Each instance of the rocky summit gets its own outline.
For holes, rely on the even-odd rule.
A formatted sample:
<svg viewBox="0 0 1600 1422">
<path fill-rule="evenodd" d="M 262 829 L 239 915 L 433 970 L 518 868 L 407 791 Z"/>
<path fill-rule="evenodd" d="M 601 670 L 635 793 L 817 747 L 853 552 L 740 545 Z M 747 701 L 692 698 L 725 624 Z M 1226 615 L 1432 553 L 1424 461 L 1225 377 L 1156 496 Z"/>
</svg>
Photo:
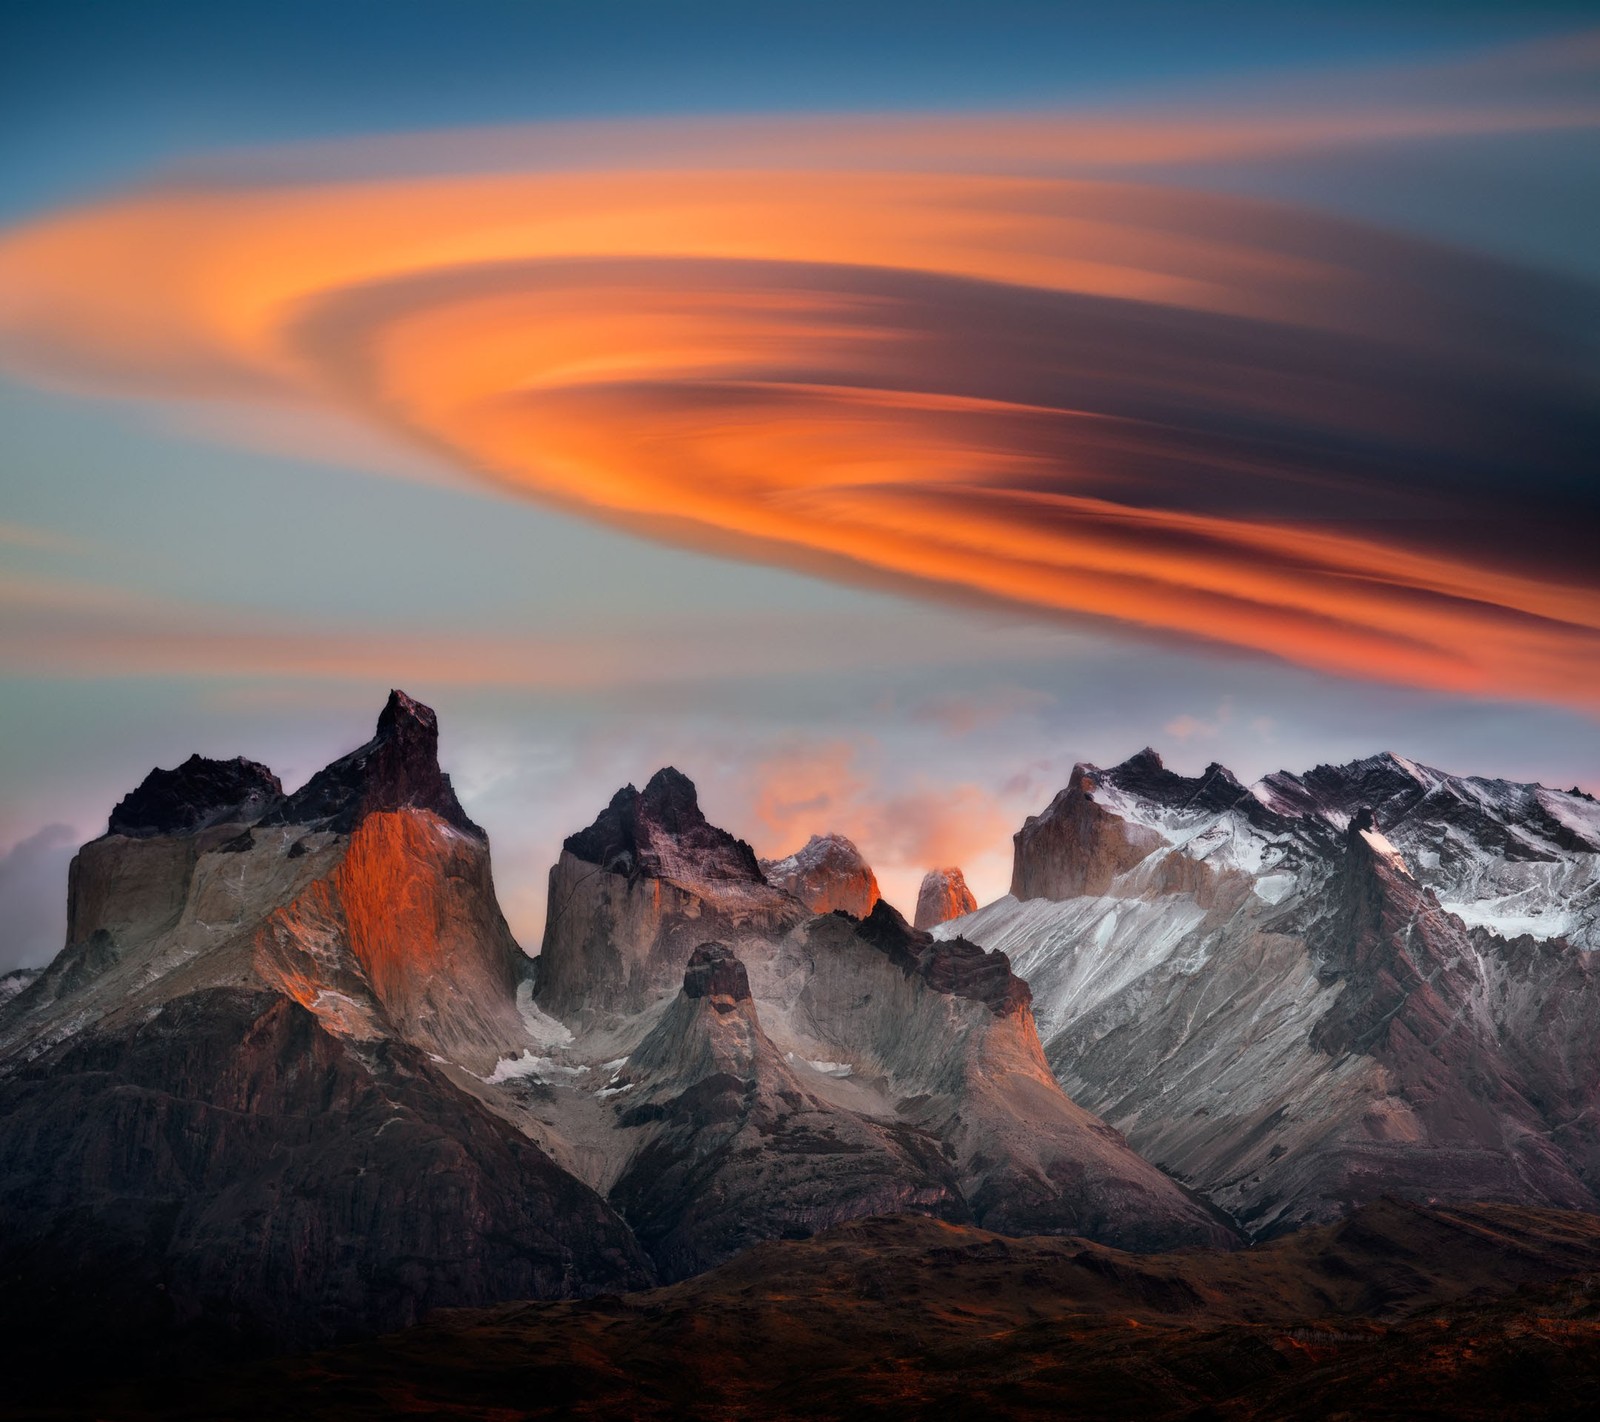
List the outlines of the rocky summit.
<svg viewBox="0 0 1600 1422">
<path fill-rule="evenodd" d="M 569 836 L 550 875 L 547 920 L 539 961 L 537 995 L 541 1008 L 556 1014 L 627 1014 L 637 1011 L 664 989 L 676 987 L 693 948 L 712 936 L 730 941 L 781 931 L 807 915 L 803 902 L 767 882 L 751 846 L 705 820 L 693 783 L 669 766 L 654 774 L 641 792 L 630 785 L 617 792 L 589 828 Z"/>
<path fill-rule="evenodd" d="M 956 866 L 929 870 L 920 884 L 913 925 L 920 930 L 930 930 L 940 924 L 974 911 L 979 905 L 968 887 L 961 869 Z"/>
<path fill-rule="evenodd" d="M 111 810 L 107 834 L 135 838 L 190 833 L 218 823 L 251 823 L 282 797 L 281 781 L 264 766 L 241 757 L 221 762 L 194 755 L 173 770 L 155 769 Z"/>
<path fill-rule="evenodd" d="M 875 875 L 854 843 L 840 834 L 822 836 L 813 835 L 801 849 L 782 859 L 761 861 L 762 872 L 769 883 L 798 898 L 815 914 L 839 910 L 864 918 L 881 898 Z"/>
</svg>

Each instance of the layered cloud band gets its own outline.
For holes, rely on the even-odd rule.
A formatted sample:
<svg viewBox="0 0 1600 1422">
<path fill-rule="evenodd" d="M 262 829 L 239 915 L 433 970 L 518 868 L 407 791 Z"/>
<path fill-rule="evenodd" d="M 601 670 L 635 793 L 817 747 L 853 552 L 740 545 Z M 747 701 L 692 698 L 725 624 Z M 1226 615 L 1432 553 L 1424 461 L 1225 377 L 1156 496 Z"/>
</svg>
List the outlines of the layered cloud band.
<svg viewBox="0 0 1600 1422">
<path fill-rule="evenodd" d="M 549 159 L 535 130 L 478 172 L 413 161 L 274 172 L 257 180 L 169 183 L 31 223 L 0 238 L 0 356 L 15 374 L 152 399 L 259 401 L 353 415 L 509 492 L 674 543 L 834 576 L 1245 649 L 1332 672 L 1460 692 L 1600 706 L 1600 561 L 1596 560 L 1594 293 L 1585 287 L 1310 211 L 1160 183 L 1064 175 L 1053 156 L 1088 141 L 1063 118 L 970 125 L 935 119 L 863 126 L 864 164 L 837 127 L 781 125 L 684 150 L 694 163 L 626 162 L 630 130 L 611 125 L 587 161 Z"/>
</svg>

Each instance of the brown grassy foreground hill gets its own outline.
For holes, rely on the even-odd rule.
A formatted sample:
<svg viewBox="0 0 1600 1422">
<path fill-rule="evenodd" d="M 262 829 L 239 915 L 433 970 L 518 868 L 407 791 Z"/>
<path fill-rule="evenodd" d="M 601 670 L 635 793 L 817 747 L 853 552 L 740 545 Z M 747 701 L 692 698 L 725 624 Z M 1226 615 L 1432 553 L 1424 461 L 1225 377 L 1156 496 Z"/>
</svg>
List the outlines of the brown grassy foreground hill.
<svg viewBox="0 0 1600 1422">
<path fill-rule="evenodd" d="M 1045 1418 L 1253 1419 L 1587 1417 L 1600 1377 L 1600 1216 L 1490 1205 L 1434 1209 L 1384 1200 L 1337 1225 L 1304 1231 L 1247 1251 L 1137 1256 L 1067 1238 L 1012 1239 L 914 1216 L 856 1221 L 808 1241 L 761 1244 L 721 1269 L 672 1287 L 620 1297 L 442 1312 L 421 1327 L 345 1348 L 177 1383 L 151 1380 L 84 1402 L 55 1398 L 23 1415 L 232 1419 L 418 1417 L 506 1421 L 523 1418 Z"/>
</svg>

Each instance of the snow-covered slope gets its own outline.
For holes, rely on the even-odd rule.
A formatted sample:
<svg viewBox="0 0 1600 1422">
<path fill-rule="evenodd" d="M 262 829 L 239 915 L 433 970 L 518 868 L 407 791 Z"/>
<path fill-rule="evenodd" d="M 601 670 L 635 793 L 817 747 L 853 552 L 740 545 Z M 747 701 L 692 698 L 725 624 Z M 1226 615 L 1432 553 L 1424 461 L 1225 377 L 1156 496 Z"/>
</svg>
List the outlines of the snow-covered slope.
<svg viewBox="0 0 1600 1422">
<path fill-rule="evenodd" d="M 1451 775 L 1388 753 L 1338 767 L 1320 766 L 1300 777 L 1277 772 L 1252 787 L 1252 797 L 1283 815 L 1308 815 L 1339 829 L 1366 807 L 1423 884 L 1434 891 L 1442 904 L 1469 924 L 1480 925 L 1504 937 L 1564 938 L 1582 948 L 1600 948 L 1600 803 L 1576 788 L 1566 791 L 1496 779 Z"/>
<path fill-rule="evenodd" d="M 935 930 L 1005 951 L 1031 986 L 1048 1057 L 1069 1094 L 1122 1130 L 1139 1150 L 1260 1231 L 1333 1215 L 1384 1190 L 1592 1204 L 1600 1172 L 1595 1145 L 1600 1073 L 1589 1024 L 1600 1005 L 1595 909 L 1600 859 L 1600 807 L 1581 793 L 1449 776 L 1388 754 L 1299 776 L 1278 773 L 1247 789 L 1219 765 L 1194 778 L 1174 775 L 1148 750 L 1109 770 L 1079 765 L 1065 791 L 1017 834 L 1013 894 Z"/>
</svg>

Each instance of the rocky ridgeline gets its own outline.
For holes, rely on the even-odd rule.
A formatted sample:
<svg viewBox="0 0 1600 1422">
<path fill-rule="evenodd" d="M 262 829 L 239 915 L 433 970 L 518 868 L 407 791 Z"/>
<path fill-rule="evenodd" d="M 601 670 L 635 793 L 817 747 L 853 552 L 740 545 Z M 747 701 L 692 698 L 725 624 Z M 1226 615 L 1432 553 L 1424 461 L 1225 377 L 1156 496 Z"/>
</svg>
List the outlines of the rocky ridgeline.
<svg viewBox="0 0 1600 1422">
<path fill-rule="evenodd" d="M 466 815 L 438 763 L 433 711 L 394 691 L 371 738 L 289 794 L 262 765 L 196 758 L 148 776 L 72 863 L 67 947 L 0 1004 L 0 1268 L 14 1285 L 0 1300 L 0 1323 L 46 1352 L 64 1347 L 83 1297 L 105 1298 L 98 1363 L 160 1365 L 184 1354 L 299 1347 L 414 1322 L 428 1309 L 513 1297 L 582 1295 L 692 1274 L 761 1239 L 798 1236 L 858 1216 L 911 1210 L 1006 1230 L 1081 1233 L 1138 1248 L 1233 1241 L 1232 1232 L 1059 1091 L 1043 1058 L 1023 984 L 1002 953 L 916 931 L 878 897 L 869 866 L 837 836 L 814 840 L 793 859 L 792 888 L 770 882 L 748 845 L 706 820 L 689 779 L 670 768 L 615 795 L 590 827 L 568 838 L 551 878 L 550 924 L 536 974 L 511 937 L 495 900 L 486 835 Z"/>
<path fill-rule="evenodd" d="M 1222 766 L 1180 777 L 1148 750 L 1109 770 L 1081 764 L 1049 807 L 1017 832 L 1012 894 L 941 929 L 1005 951 L 1032 986 L 1050 1061 L 1069 1093 L 1125 1131 L 1136 1148 L 1260 1233 L 1328 1219 L 1386 1193 L 1445 1199 L 1486 1199 L 1596 1208 L 1600 1194 L 1600 1051 L 1588 1026 L 1600 1004 L 1593 917 L 1600 876 L 1600 812 L 1582 795 L 1505 782 L 1455 777 L 1388 755 L 1243 785 Z"/>
<path fill-rule="evenodd" d="M 867 1215 L 915 1213 L 1006 1234 L 1068 1234 L 1136 1251 L 1219 1245 L 1336 1217 L 1382 1194 L 1600 1208 L 1600 971 L 1593 966 L 1600 810 L 1581 794 L 1447 776 L 1390 755 L 1245 786 L 1219 765 L 1184 778 L 1149 750 L 1110 770 L 1080 764 L 1059 796 L 1016 834 L 1012 894 L 977 911 L 958 869 L 928 874 L 914 927 L 879 896 L 870 865 L 839 835 L 763 865 L 747 843 L 707 821 L 690 780 L 672 767 L 617 793 L 553 866 L 543 954 L 533 964 L 512 940 L 495 898 L 487 845 L 439 767 L 434 713 L 395 691 L 371 739 L 289 795 L 262 765 L 197 758 L 148 776 L 72 863 L 67 946 L 47 969 L 6 981 L 0 1019 L 0 1322 L 19 1345 L 67 1362 L 86 1296 L 104 1299 L 95 1360 L 163 1365 L 184 1354 L 297 1347 L 411 1323 L 432 1307 L 612 1291 L 701 1272 L 761 1240 L 796 1238 Z"/>
</svg>

